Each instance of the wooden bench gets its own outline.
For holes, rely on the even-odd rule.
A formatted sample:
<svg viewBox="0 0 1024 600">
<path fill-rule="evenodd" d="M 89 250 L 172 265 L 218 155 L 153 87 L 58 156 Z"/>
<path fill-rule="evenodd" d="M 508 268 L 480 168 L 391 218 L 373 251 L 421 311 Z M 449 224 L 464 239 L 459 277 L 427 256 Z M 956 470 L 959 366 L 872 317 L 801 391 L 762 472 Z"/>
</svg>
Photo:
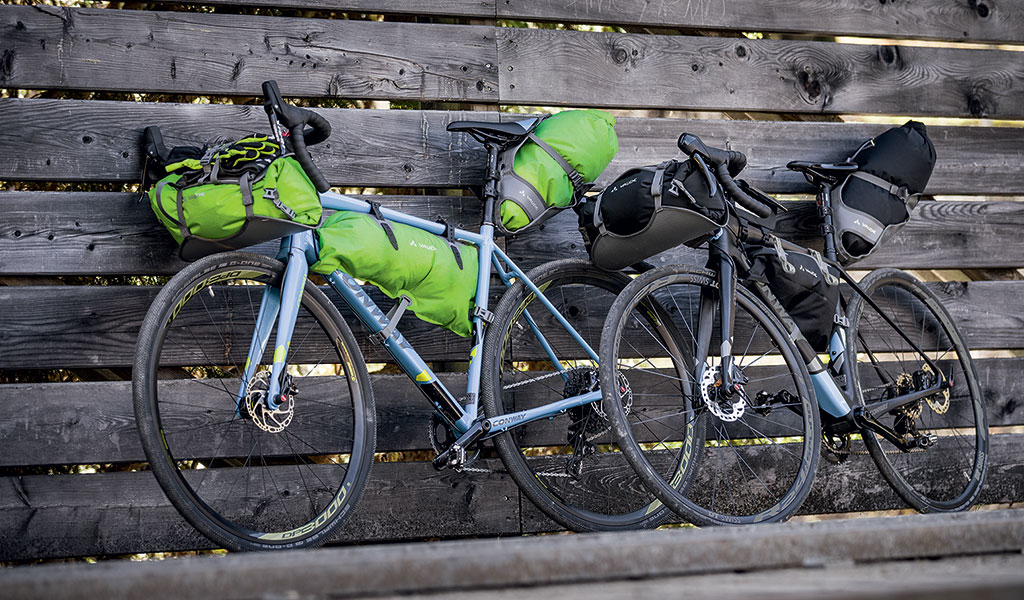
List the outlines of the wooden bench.
<svg viewBox="0 0 1024 600">
<path fill-rule="evenodd" d="M 689 0 L 685 1 L 423 0 L 215 0 L 173 4 L 179 11 L 0 6 L 0 132 L 0 310 L 0 561 L 209 548 L 168 503 L 144 463 L 130 403 L 130 370 L 136 333 L 160 279 L 182 268 L 169 237 L 133 189 L 142 167 L 139 143 L 144 125 L 160 125 L 169 144 L 196 143 L 266 130 L 258 86 L 275 78 L 287 97 L 310 98 L 336 132 L 313 155 L 333 186 L 385 192 L 383 203 L 426 217 L 443 216 L 465 227 L 480 221 L 479 202 L 464 189 L 481 182 L 483 151 L 476 142 L 446 133 L 445 124 L 460 119 L 507 120 L 517 118 L 500 107 L 601 107 L 617 110 L 620 152 L 599 183 L 606 183 L 622 170 L 674 157 L 679 133 L 692 130 L 710 143 L 744 151 L 751 160 L 744 177 L 771 193 L 808 194 L 809 186 L 782 166 L 791 159 L 840 160 L 901 115 L 954 118 L 928 124 L 939 158 L 928 192 L 940 201 L 922 201 L 908 227 L 857 268 L 892 266 L 921 271 L 952 312 L 978 356 L 993 434 L 989 478 L 981 503 L 1012 503 L 1024 499 L 1023 433 L 1024 299 L 1024 205 L 1011 197 L 1024 194 L 1024 53 L 1024 6 L 1010 0 L 883 2 L 844 0 Z M 556 529 L 518 491 L 507 475 L 435 473 L 424 457 L 429 410 L 403 376 L 379 374 L 372 377 L 379 413 L 378 452 L 392 453 L 375 466 L 369 489 L 338 541 L 372 541 L 518 534 Z M 803 511 L 810 514 L 903 508 L 868 459 L 860 455 L 840 466 L 824 465 Z M 506 251 L 524 266 L 584 253 L 572 212 L 552 219 L 541 231 L 505 240 Z M 462 339 L 409 319 L 402 331 L 457 387 L 468 346 Z M 817 230 L 805 196 L 785 218 L 791 236 L 811 240 Z M 701 260 L 694 250 L 676 250 L 657 260 Z M 386 361 L 379 349 L 358 336 L 369 361 Z M 808 40 L 871 35 L 867 43 Z M 526 26 L 526 22 L 570 23 L 572 27 Z"/>
</svg>

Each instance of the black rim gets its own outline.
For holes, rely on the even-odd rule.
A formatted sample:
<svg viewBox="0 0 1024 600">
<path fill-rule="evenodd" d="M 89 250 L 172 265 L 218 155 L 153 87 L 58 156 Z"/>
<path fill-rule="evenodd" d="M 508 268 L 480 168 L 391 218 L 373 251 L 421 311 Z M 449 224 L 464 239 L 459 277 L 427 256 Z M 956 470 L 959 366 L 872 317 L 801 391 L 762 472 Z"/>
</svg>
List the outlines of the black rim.
<svg viewBox="0 0 1024 600">
<path fill-rule="evenodd" d="M 244 409 L 239 416 L 235 403 L 239 378 L 261 298 L 239 278 L 228 285 L 192 286 L 174 299 L 153 345 L 150 373 L 156 373 L 157 355 L 164 358 L 160 382 L 150 376 L 150 395 L 156 432 L 164 442 L 164 461 L 188 502 L 226 536 L 235 536 L 253 544 L 291 545 L 314 539 L 349 510 L 363 461 L 363 407 L 356 399 L 360 386 L 347 352 L 335 345 L 341 341 L 325 310 L 305 295 L 293 340 L 289 355 L 301 360 L 294 376 L 299 390 L 292 419 L 278 434 L 261 430 Z M 243 268 L 262 273 L 251 282 L 265 284 L 277 276 L 266 267 L 254 264 Z M 212 269 L 195 281 L 206 282 L 238 267 L 230 266 Z M 199 350 L 184 347 L 190 338 Z M 180 306 L 179 299 L 198 289 Z"/>
</svg>

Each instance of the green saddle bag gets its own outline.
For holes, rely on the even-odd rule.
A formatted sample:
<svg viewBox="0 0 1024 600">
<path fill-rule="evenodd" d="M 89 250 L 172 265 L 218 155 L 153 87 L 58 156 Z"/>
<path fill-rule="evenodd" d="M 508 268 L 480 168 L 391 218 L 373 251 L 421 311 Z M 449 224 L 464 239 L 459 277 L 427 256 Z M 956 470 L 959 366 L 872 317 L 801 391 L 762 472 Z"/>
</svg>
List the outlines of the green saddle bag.
<svg viewBox="0 0 1024 600">
<path fill-rule="evenodd" d="M 618 141 L 614 130 L 615 118 L 606 112 L 592 109 L 564 111 L 542 119 L 523 142 L 502 152 L 499 160 L 500 182 L 500 211 L 501 223 L 497 225 L 498 232 L 506 235 L 521 232 L 540 224 L 558 212 L 579 202 L 617 153 Z"/>
<path fill-rule="evenodd" d="M 339 270 L 355 278 L 374 284 L 391 298 L 396 299 L 404 294 L 411 299 L 410 308 L 420 319 L 446 328 L 465 338 L 472 333 L 471 313 L 474 307 L 478 268 L 478 251 L 474 246 L 458 243 L 411 226 L 379 220 L 372 215 L 348 212 L 337 212 L 330 216 L 317 232 L 320 244 L 318 260 L 310 269 L 324 275 Z"/>
<path fill-rule="evenodd" d="M 323 215 L 319 194 L 299 163 L 290 156 L 278 156 L 278 145 L 264 136 L 253 136 L 211 148 L 163 167 L 168 174 L 157 182 L 149 192 L 150 204 L 159 221 L 166 227 L 178 245 L 182 260 L 191 261 L 213 253 L 240 248 L 315 228 L 321 223 Z"/>
</svg>

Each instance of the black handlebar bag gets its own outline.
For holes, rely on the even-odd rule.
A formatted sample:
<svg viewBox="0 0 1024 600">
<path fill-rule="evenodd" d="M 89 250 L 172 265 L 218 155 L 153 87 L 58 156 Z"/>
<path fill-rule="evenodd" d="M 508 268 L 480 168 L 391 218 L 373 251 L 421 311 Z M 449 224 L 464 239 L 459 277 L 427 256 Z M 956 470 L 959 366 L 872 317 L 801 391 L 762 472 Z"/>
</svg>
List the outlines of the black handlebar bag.
<svg viewBox="0 0 1024 600">
<path fill-rule="evenodd" d="M 936 158 L 934 146 L 928 137 L 925 125 L 915 121 L 909 121 L 902 126 L 892 128 L 865 143 L 848 161 L 857 163 L 861 169 L 849 175 L 830 190 L 837 244 L 837 255 L 841 263 L 849 264 L 866 257 L 880 244 L 892 236 L 909 221 L 910 215 L 926 186 L 934 167 Z"/>
<path fill-rule="evenodd" d="M 727 222 L 728 216 L 726 201 L 721 187 L 712 183 L 691 158 L 684 161 L 670 160 L 657 165 L 628 170 L 598 195 L 582 203 L 578 209 L 580 231 L 593 264 L 605 270 L 619 270 L 680 244 L 696 247 L 704 242 Z"/>
</svg>

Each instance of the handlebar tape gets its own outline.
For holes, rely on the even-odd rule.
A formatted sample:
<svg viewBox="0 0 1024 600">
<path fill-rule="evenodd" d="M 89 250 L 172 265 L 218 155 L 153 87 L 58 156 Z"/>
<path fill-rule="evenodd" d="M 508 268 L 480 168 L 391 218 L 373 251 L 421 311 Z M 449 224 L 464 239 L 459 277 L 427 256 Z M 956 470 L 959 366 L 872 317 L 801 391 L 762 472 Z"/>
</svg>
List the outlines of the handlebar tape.
<svg viewBox="0 0 1024 600">
<path fill-rule="evenodd" d="M 318 191 L 325 192 L 329 190 L 330 186 L 327 180 L 315 165 L 306 147 L 327 140 L 331 133 L 331 127 L 328 121 L 320 115 L 310 110 L 290 105 L 285 103 L 275 81 L 263 82 L 263 90 L 266 100 L 265 109 L 268 114 L 276 114 L 281 123 L 289 130 L 289 138 L 296 158 Z"/>
</svg>

